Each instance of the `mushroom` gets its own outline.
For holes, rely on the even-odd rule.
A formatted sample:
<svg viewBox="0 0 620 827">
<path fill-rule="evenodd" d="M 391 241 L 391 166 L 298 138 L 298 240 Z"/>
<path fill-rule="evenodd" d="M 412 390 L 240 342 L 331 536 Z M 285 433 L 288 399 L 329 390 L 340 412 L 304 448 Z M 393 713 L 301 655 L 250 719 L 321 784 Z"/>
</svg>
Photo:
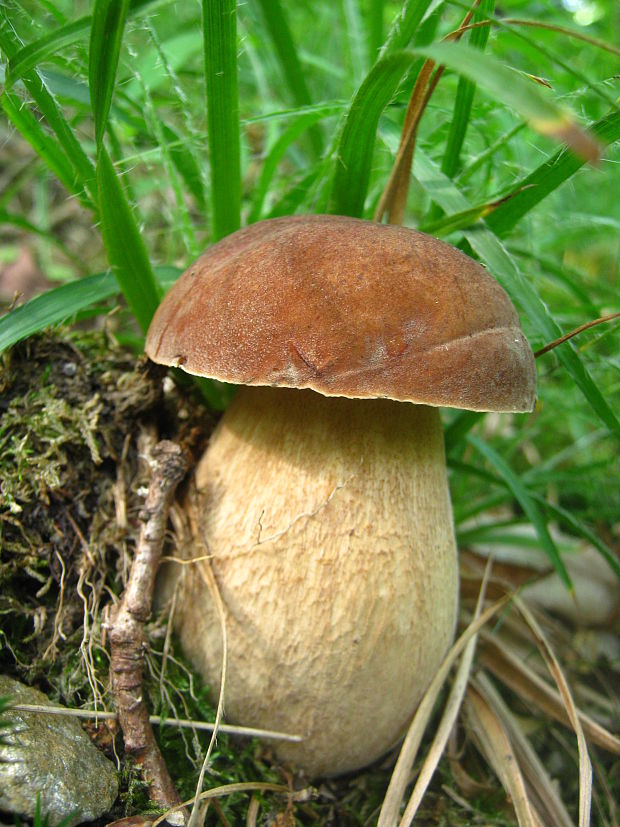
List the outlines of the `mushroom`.
<svg viewBox="0 0 620 827">
<path fill-rule="evenodd" d="M 216 429 L 196 471 L 202 541 L 189 556 L 207 553 L 225 608 L 228 639 L 228 674 L 225 689 L 225 715 L 236 723 L 303 734 L 303 743 L 282 743 L 275 751 L 311 776 L 336 775 L 367 765 L 397 743 L 453 638 L 458 604 L 458 565 L 438 405 L 481 411 L 530 411 L 535 403 L 536 377 L 533 356 L 508 295 L 480 265 L 453 247 L 417 231 L 345 217 L 316 215 L 279 218 L 249 226 L 215 244 L 182 275 L 163 300 L 148 331 L 146 351 L 152 360 L 193 374 L 242 385 Z M 212 687 L 220 684 L 222 648 L 217 614 L 199 567 L 205 562 L 182 567 L 175 622 L 184 651 Z"/>
</svg>

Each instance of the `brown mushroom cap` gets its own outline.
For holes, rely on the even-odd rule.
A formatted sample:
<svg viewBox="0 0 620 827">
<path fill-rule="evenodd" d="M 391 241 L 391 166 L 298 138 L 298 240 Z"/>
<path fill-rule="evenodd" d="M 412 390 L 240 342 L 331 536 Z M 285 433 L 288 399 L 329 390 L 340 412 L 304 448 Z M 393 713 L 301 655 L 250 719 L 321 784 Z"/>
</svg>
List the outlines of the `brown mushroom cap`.
<svg viewBox="0 0 620 827">
<path fill-rule="evenodd" d="M 414 230 L 340 216 L 320 215 L 286 217 L 264 221 L 240 230 L 207 250 L 177 281 L 158 308 L 147 335 L 146 352 L 154 362 L 180 367 L 189 373 L 238 384 L 309 388 L 327 396 L 375 397 L 483 411 L 530 411 L 535 404 L 536 374 L 534 358 L 509 297 L 484 268 L 452 246 Z"/>
</svg>

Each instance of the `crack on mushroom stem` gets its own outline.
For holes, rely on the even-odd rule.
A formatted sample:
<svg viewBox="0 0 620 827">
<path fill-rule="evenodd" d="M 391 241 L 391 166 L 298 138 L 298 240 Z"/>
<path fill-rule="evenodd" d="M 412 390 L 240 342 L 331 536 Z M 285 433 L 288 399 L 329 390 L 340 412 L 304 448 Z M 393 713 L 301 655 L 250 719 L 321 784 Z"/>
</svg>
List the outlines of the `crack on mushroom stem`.
<svg viewBox="0 0 620 827">
<path fill-rule="evenodd" d="M 364 461 L 364 457 L 362 455 L 358 468 L 349 475 L 344 481 L 337 483 L 327 497 L 313 511 L 302 512 L 295 516 L 287 526 L 282 530 L 261 540 L 261 534 L 263 529 L 262 522 L 262 518 L 265 512 L 265 508 L 263 508 L 258 519 L 258 534 L 256 543 L 244 553 L 251 553 L 253 549 L 268 542 L 276 540 L 280 538 L 290 531 L 297 523 L 303 519 L 311 519 L 323 510 L 332 500 L 337 493 L 348 485 L 357 475 Z"/>
</svg>

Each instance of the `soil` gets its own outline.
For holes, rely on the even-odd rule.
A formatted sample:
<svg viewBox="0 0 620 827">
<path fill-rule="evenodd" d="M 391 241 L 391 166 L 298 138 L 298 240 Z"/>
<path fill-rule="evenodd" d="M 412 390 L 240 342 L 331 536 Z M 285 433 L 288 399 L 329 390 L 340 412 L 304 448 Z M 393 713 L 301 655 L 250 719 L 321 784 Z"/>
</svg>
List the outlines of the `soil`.
<svg viewBox="0 0 620 827">
<path fill-rule="evenodd" d="M 201 451 L 214 424 L 199 400 L 163 378 L 166 371 L 120 347 L 107 332 L 59 331 L 30 338 L 2 354 L 0 369 L 0 672 L 20 679 L 43 690 L 52 701 L 74 706 L 113 708 L 108 688 L 105 618 L 124 586 L 139 527 L 139 517 L 149 473 L 141 457 L 147 442 L 172 435 L 192 451 Z M 99 727 L 97 738 L 111 755 L 115 752 L 114 727 Z"/>
</svg>

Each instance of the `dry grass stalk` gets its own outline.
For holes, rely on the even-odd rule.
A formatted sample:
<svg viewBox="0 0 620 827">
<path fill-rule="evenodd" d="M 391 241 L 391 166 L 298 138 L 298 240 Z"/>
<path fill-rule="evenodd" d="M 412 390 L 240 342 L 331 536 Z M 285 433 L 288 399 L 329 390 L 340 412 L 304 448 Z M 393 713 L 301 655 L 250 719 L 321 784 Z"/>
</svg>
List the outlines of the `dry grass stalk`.
<svg viewBox="0 0 620 827">
<path fill-rule="evenodd" d="M 228 648 L 225 610 L 216 580 L 211 567 L 210 552 L 203 534 L 200 530 L 196 510 L 195 497 L 189 499 L 188 515 L 191 527 L 191 535 L 204 545 L 204 558 L 198 562 L 201 577 L 208 589 L 216 609 L 221 631 L 222 654 L 221 677 L 215 724 L 206 754 L 201 769 L 197 785 L 194 805 L 188 823 L 188 827 L 197 827 L 200 823 L 199 815 L 200 811 L 199 804 L 206 771 L 208 767 L 222 719 L 226 684 L 228 656 Z"/>
<path fill-rule="evenodd" d="M 472 680 L 472 684 L 504 725 L 523 775 L 530 800 L 539 816 L 548 827 L 573 827 L 573 822 L 544 766 L 531 746 L 520 725 L 506 705 L 488 677 L 484 672 L 479 672 Z"/>
<path fill-rule="evenodd" d="M 411 95 L 404 121 L 399 148 L 390 175 L 377 205 L 372 219 L 380 223 L 387 211 L 389 224 L 402 224 L 405 212 L 418 127 L 423 114 L 445 68 L 440 66 L 431 79 L 436 63 L 428 58 L 424 63 L 419 73 Z M 467 29 L 480 0 L 476 0 L 458 28 L 446 36 L 445 40 L 459 40 Z"/>
<path fill-rule="evenodd" d="M 450 649 L 427 690 L 417 710 L 404 740 L 381 810 L 377 827 L 392 827 L 397 824 L 400 807 L 418 749 L 438 696 L 454 663 L 470 641 L 490 619 L 506 606 L 509 598 L 505 597 L 494 603 L 467 627 Z"/>
<path fill-rule="evenodd" d="M 260 805 L 259 799 L 254 795 L 252 795 L 248 809 L 246 817 L 246 827 L 256 827 L 257 821 Z"/>
<path fill-rule="evenodd" d="M 480 662 L 503 683 L 525 700 L 531 703 L 547 715 L 566 726 L 570 725 L 570 719 L 559 693 L 512 652 L 510 645 L 504 641 L 500 642 L 485 636 L 485 645 L 479 656 Z M 590 740 L 610 752 L 620 755 L 620 739 L 584 713 L 578 710 L 577 714 L 582 727 Z"/>
<path fill-rule="evenodd" d="M 219 786 L 206 791 L 201 792 L 198 798 L 194 797 L 171 808 L 163 815 L 158 818 L 152 823 L 151 827 L 157 827 L 165 821 L 170 819 L 173 814 L 179 812 L 185 808 L 196 804 L 196 802 L 202 802 L 239 793 L 268 792 L 272 792 L 289 795 L 290 791 L 287 786 L 265 782 L 240 782 Z M 303 790 L 294 794 L 294 798 L 304 800 L 308 795 L 307 791 Z"/>
<path fill-rule="evenodd" d="M 60 715 L 84 719 L 117 720 L 118 715 L 114 712 L 97 710 L 78 709 L 61 706 L 29 704 L 14 704 L 10 707 L 17 711 L 37 712 L 43 714 Z M 218 731 L 237 736 L 252 738 L 256 737 L 266 740 L 283 740 L 295 742 L 299 742 L 303 740 L 302 736 L 263 729 L 238 726 L 221 723 L 217 726 Z M 149 720 L 151 724 L 171 726 L 207 731 L 213 731 L 216 727 L 215 723 L 166 716 L 150 715 Z"/>
<path fill-rule="evenodd" d="M 408 827 L 412 823 L 426 791 L 442 756 L 458 715 L 469 680 L 478 636 L 474 635 L 467 644 L 457 670 L 439 727 L 425 761 L 422 767 L 400 823 L 400 827 Z M 475 612 L 474 619 L 478 619 L 484 604 L 487 583 L 493 561 L 489 559 L 485 572 Z"/>
<path fill-rule="evenodd" d="M 508 735 L 499 717 L 479 692 L 471 684 L 468 688 L 464 707 L 469 727 L 469 731 L 511 798 L 520 827 L 540 827 L 540 822 L 535 813 L 527 793 L 526 786 Z"/>
<path fill-rule="evenodd" d="M 399 148 L 388 180 L 381 195 L 372 219 L 380 222 L 387 211 L 389 223 L 401 224 L 404 216 L 404 204 L 406 203 L 418 125 L 428 100 L 426 93 L 426 88 L 435 66 L 434 61 L 428 60 L 422 66 L 412 92 L 406 113 Z"/>
<path fill-rule="evenodd" d="M 575 732 L 577 739 L 579 754 L 579 783 L 580 787 L 579 806 L 579 827 L 588 827 L 590 820 L 592 793 L 592 768 L 588 752 L 586 739 L 572 695 L 557 659 L 543 632 L 532 613 L 520 598 L 515 597 L 515 604 L 532 632 L 536 643 L 559 690 L 569 721 Z"/>
</svg>

